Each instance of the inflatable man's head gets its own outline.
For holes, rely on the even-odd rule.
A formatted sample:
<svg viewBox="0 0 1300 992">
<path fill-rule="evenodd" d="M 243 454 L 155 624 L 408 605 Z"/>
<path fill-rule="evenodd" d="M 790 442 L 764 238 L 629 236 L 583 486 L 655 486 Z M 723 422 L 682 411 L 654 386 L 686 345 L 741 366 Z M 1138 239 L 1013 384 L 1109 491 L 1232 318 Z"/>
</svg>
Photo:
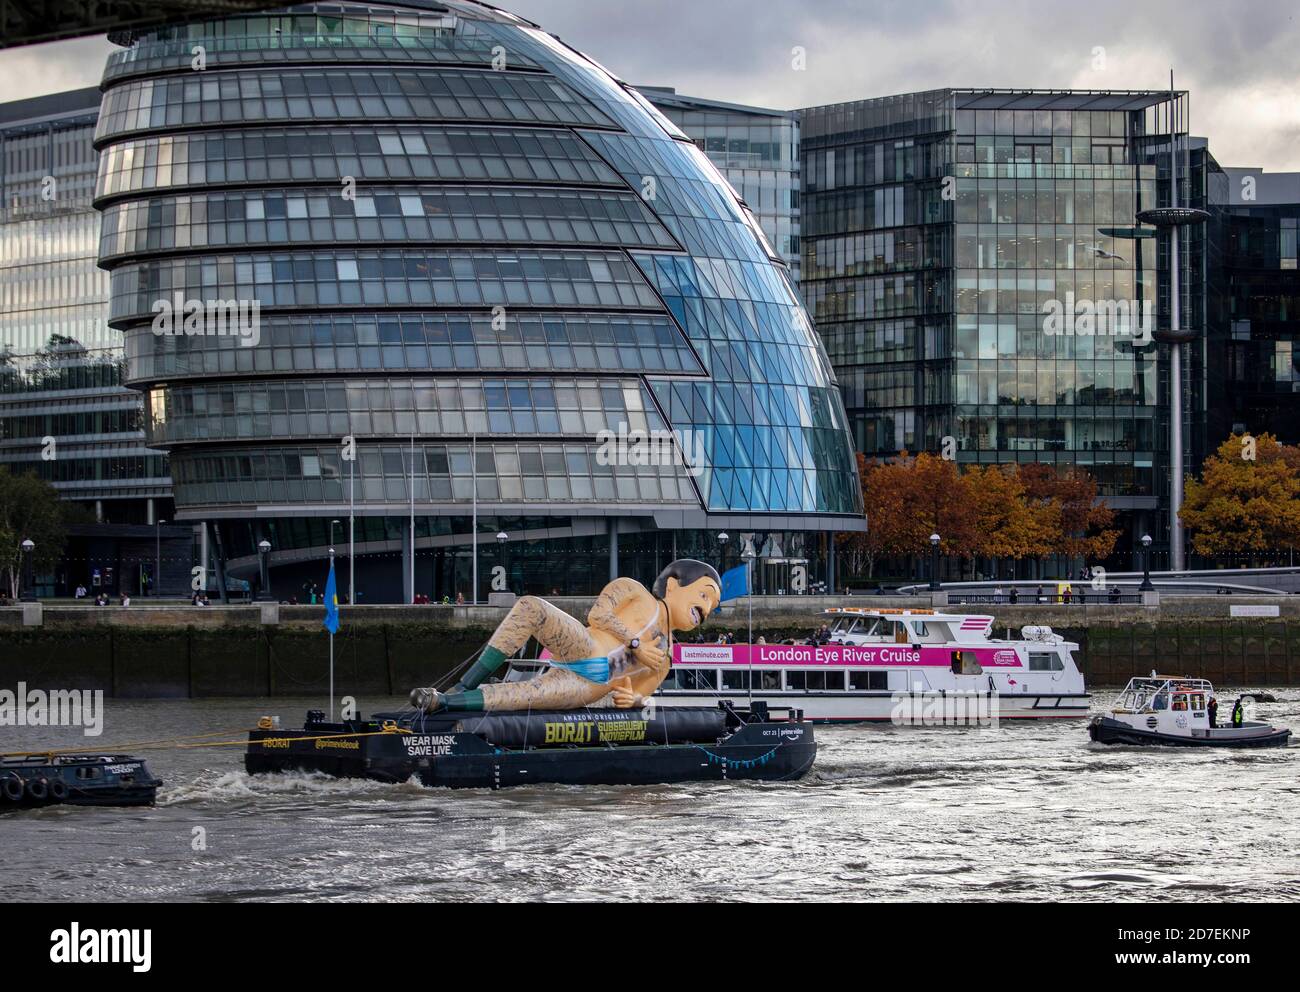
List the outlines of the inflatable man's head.
<svg viewBox="0 0 1300 992">
<path fill-rule="evenodd" d="M 721 580 L 717 570 L 707 563 L 691 559 L 680 559 L 670 564 L 657 578 L 652 589 L 654 596 L 664 601 L 671 630 L 690 630 L 699 626 L 721 603 Z"/>
</svg>

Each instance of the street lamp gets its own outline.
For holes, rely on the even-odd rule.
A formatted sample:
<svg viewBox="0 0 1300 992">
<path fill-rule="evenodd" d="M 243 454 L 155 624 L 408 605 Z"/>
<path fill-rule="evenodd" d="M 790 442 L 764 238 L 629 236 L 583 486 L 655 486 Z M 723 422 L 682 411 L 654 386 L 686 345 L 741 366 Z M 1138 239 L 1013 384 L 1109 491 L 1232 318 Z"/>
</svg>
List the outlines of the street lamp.
<svg viewBox="0 0 1300 992">
<path fill-rule="evenodd" d="M 35 546 L 34 542 L 29 539 L 24 539 L 21 544 L 23 555 L 23 587 L 19 595 L 20 602 L 36 602 L 37 598 L 34 591 L 33 570 L 33 554 Z"/>
<path fill-rule="evenodd" d="M 161 586 L 161 562 L 160 539 L 160 528 L 166 521 L 160 518 L 156 520 L 156 563 L 152 593 L 156 596 L 160 594 Z"/>
<path fill-rule="evenodd" d="M 274 598 L 271 594 L 269 587 L 269 568 L 268 559 L 271 546 L 269 540 L 264 539 L 257 545 L 260 557 L 260 569 L 261 587 L 256 600 L 264 602 L 274 602 Z"/>
<path fill-rule="evenodd" d="M 716 536 L 720 546 L 720 563 L 724 572 L 726 565 L 725 556 L 726 548 L 730 538 L 728 532 L 721 532 Z"/>
<path fill-rule="evenodd" d="M 1143 560 L 1144 564 L 1144 573 L 1143 580 L 1139 588 L 1140 592 L 1154 591 L 1154 587 L 1150 578 L 1150 560 L 1151 556 L 1150 549 L 1152 542 L 1152 538 L 1148 535 L 1144 534 L 1140 540 L 1144 550 Z"/>
<path fill-rule="evenodd" d="M 941 538 L 938 533 L 931 533 L 929 540 L 932 548 L 931 559 L 931 575 L 929 587 L 930 591 L 940 591 L 940 586 L 938 579 L 939 555 L 939 549 Z"/>
<path fill-rule="evenodd" d="M 509 592 L 509 571 L 507 559 L 507 548 L 508 534 L 503 531 L 498 531 L 496 537 L 501 553 L 501 565 L 506 577 L 506 588 Z"/>
</svg>

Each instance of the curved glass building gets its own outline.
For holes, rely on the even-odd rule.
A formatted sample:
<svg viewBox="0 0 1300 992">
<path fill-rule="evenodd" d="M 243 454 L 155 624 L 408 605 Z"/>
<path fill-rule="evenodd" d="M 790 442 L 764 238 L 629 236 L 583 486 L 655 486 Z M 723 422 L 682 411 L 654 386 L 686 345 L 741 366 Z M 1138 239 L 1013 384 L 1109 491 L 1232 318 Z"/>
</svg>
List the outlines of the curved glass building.
<svg viewBox="0 0 1300 992">
<path fill-rule="evenodd" d="M 516 592 L 591 592 L 614 571 L 649 579 L 674 554 L 732 560 L 752 543 L 760 589 L 798 588 L 797 564 L 811 582 L 833 580 L 829 534 L 863 525 L 853 451 L 834 375 L 783 264 L 749 209 L 702 151 L 630 86 L 534 25 L 493 7 L 456 0 L 360 6 L 315 5 L 122 36 L 105 72 L 96 146 L 99 152 L 100 265 L 111 272 L 111 324 L 124 333 L 130 384 L 145 392 L 149 446 L 169 453 L 178 518 L 209 523 L 218 555 L 236 575 L 256 572 L 256 544 L 270 541 L 273 593 L 283 599 L 324 576 L 321 560 L 332 543 L 344 554 L 355 518 L 356 586 L 362 602 L 487 595 L 495 580 Z"/>
</svg>

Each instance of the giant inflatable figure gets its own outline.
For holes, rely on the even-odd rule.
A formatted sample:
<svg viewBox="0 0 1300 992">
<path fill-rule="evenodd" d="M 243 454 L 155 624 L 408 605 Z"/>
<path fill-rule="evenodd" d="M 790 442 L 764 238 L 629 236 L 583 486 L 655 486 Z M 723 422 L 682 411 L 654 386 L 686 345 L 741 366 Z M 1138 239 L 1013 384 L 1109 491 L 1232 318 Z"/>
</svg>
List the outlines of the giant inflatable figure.
<svg viewBox="0 0 1300 992">
<path fill-rule="evenodd" d="M 658 576 L 651 592 L 634 579 L 620 578 L 606 585 L 590 610 L 587 625 L 540 598 L 525 595 L 515 603 L 467 674 L 447 693 L 430 687 L 411 690 L 411 704 L 426 712 L 450 711 L 559 710 L 611 705 L 621 708 L 638 706 L 660 686 L 670 670 L 672 632 L 697 628 L 721 602 L 721 580 L 716 570 L 706 563 L 684 558 L 672 563 Z M 513 656 L 533 637 L 551 654 L 549 669 L 529 681 L 483 684 L 505 660 Z"/>
</svg>

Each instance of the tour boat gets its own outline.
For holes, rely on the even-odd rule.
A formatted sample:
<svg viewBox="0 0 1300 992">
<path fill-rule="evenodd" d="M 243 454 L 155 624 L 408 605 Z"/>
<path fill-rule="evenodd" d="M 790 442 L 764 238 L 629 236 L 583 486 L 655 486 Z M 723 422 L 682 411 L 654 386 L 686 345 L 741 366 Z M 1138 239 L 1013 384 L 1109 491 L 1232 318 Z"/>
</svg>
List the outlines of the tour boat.
<svg viewBox="0 0 1300 992">
<path fill-rule="evenodd" d="M 1090 696 L 1072 653 L 1079 648 L 1045 627 L 1023 627 L 1020 640 L 992 639 L 993 616 L 914 609 L 829 608 L 821 616 L 830 629 L 828 644 L 674 644 L 672 670 L 655 697 L 673 705 L 704 706 L 723 700 L 742 705 L 750 699 L 801 709 L 805 719 L 816 723 L 889 722 L 910 725 L 987 723 L 999 719 L 1087 718 Z M 506 680 L 530 678 L 545 667 L 545 661 L 514 660 Z"/>
<path fill-rule="evenodd" d="M 1093 742 L 1109 744 L 1162 745 L 1201 747 L 1274 747 L 1287 745 L 1291 731 L 1255 721 L 1245 721 L 1233 726 L 1230 707 L 1219 707 L 1216 726 L 1211 728 L 1208 705 L 1217 694 L 1208 680 L 1159 675 L 1131 678 L 1109 715 L 1096 715 L 1088 727 Z M 1255 694 L 1243 694 L 1237 701 L 1239 705 Z"/>
</svg>

